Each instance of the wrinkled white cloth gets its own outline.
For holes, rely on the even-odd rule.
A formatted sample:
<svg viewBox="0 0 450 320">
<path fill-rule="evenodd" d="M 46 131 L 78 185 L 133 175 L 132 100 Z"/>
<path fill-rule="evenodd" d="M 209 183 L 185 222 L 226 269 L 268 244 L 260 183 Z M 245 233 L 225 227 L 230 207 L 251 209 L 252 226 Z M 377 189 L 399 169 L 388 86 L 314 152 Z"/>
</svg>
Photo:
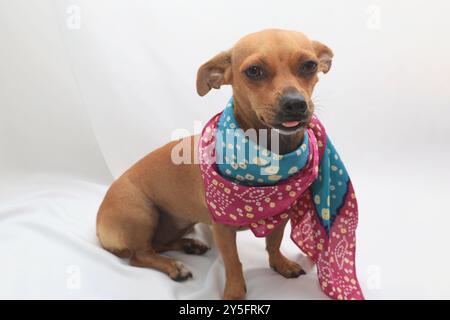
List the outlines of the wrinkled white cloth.
<svg viewBox="0 0 450 320">
<path fill-rule="evenodd" d="M 193 272 L 193 278 L 181 283 L 175 282 L 159 271 L 129 266 L 127 260 L 119 258 L 101 248 L 95 234 L 96 211 L 108 186 L 75 180 L 39 177 L 35 179 L 28 179 L 7 188 L 0 188 L 0 251 L 3 257 L 0 267 L 0 299 L 20 298 L 33 299 L 220 299 L 224 284 L 224 270 L 222 261 L 214 248 L 201 257 L 175 252 L 167 253 L 183 262 Z M 295 279 L 285 279 L 269 268 L 263 239 L 255 239 L 250 232 L 241 232 L 238 237 L 239 249 L 245 269 L 249 298 L 260 299 L 326 299 L 318 286 L 315 273 Z M 213 246 L 210 228 L 205 225 L 198 225 L 191 236 L 202 240 L 210 246 Z M 294 259 L 299 258 L 295 246 L 289 255 Z"/>
</svg>

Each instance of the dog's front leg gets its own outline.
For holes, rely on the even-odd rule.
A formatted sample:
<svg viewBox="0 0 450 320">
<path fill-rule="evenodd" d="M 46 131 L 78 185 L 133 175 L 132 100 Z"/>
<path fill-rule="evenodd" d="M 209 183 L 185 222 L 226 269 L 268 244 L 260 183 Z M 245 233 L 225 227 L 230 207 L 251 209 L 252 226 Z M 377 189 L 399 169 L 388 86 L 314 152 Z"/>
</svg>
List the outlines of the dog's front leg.
<svg viewBox="0 0 450 320">
<path fill-rule="evenodd" d="M 280 225 L 275 229 L 270 234 L 266 236 L 266 249 L 269 255 L 269 264 L 274 270 L 282 275 L 287 278 L 295 278 L 305 273 L 300 265 L 286 258 L 280 251 L 280 247 L 283 236 L 286 223 Z"/>
<path fill-rule="evenodd" d="M 213 223 L 213 230 L 215 241 L 223 260 L 226 274 L 226 280 L 223 298 L 227 300 L 238 300 L 245 299 L 246 289 L 245 281 L 243 275 L 242 265 L 239 259 L 236 242 L 236 231 L 233 227 L 217 223 Z"/>
</svg>

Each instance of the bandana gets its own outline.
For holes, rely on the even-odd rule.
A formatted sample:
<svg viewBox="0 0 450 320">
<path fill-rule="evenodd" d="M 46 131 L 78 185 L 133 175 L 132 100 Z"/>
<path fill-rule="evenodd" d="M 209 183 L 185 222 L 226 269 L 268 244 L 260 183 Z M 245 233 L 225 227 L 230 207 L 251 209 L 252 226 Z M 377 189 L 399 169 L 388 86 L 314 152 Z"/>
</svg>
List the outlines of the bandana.
<svg viewBox="0 0 450 320">
<path fill-rule="evenodd" d="M 234 141 L 242 140 L 242 147 L 224 138 L 224 127 L 226 137 L 230 137 L 230 129 L 238 129 L 232 113 L 232 99 L 223 112 L 214 116 L 204 127 L 199 144 L 199 155 L 201 171 L 205 188 L 206 201 L 213 221 L 238 227 L 249 227 L 256 237 L 265 237 L 275 228 L 289 219 L 291 223 L 291 238 L 298 247 L 316 263 L 319 283 L 325 294 L 334 299 L 364 299 L 362 292 L 357 279 L 355 264 L 355 235 L 358 219 L 358 211 L 354 190 L 345 168 L 319 120 L 314 115 L 306 131 L 304 142 L 292 153 L 283 156 L 272 154 L 262 147 L 254 158 L 239 157 L 239 152 L 259 147 L 249 139 L 245 139 L 241 129 L 234 132 Z M 232 149 L 231 153 L 224 152 L 225 148 Z M 232 160 L 243 160 L 238 163 Z"/>
<path fill-rule="evenodd" d="M 217 169 L 222 176 L 230 180 L 238 181 L 242 184 L 251 185 L 269 185 L 274 184 L 295 174 L 304 167 L 308 159 L 309 150 L 308 145 L 308 133 L 305 132 L 304 140 L 297 150 L 287 154 L 279 155 L 255 143 L 256 139 L 256 131 L 253 131 L 254 135 L 253 139 L 249 139 L 247 131 L 246 135 L 239 127 L 234 116 L 233 99 L 231 99 L 222 113 L 219 120 L 218 126 L 216 147 L 216 157 Z"/>
</svg>

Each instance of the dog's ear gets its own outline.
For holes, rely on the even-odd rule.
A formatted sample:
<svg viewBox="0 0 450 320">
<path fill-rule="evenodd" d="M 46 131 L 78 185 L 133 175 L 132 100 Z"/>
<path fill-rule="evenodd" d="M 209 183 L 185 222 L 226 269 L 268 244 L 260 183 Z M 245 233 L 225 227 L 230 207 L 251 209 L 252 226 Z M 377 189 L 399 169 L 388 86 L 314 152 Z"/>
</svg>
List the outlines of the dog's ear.
<svg viewBox="0 0 450 320">
<path fill-rule="evenodd" d="M 316 55 L 318 57 L 319 61 L 319 66 L 318 70 L 324 73 L 326 73 L 330 70 L 332 63 L 333 53 L 331 49 L 325 45 L 318 41 L 312 41 L 312 45 Z"/>
<path fill-rule="evenodd" d="M 197 91 L 200 96 L 206 95 L 212 88 L 219 89 L 222 85 L 226 84 L 230 84 L 231 78 L 231 53 L 229 49 L 228 51 L 224 51 L 215 56 L 210 60 L 203 64 L 199 69 L 197 73 L 197 79 L 196 83 Z"/>
</svg>

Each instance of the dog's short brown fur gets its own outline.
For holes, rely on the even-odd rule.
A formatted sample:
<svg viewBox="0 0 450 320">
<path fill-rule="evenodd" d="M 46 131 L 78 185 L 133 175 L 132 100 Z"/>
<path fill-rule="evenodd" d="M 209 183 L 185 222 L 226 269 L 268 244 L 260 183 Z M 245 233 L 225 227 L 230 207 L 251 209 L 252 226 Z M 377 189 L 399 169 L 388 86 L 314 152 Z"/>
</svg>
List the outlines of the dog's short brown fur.
<svg viewBox="0 0 450 320">
<path fill-rule="evenodd" d="M 198 240 L 183 238 L 196 223 L 200 222 L 212 225 L 215 242 L 223 258 L 226 274 L 226 282 L 223 298 L 228 299 L 244 299 L 246 294 L 246 286 L 236 244 L 236 228 L 212 222 L 206 205 L 203 185 L 196 154 L 198 136 L 182 139 L 191 146 L 191 164 L 175 164 L 171 158 L 172 150 L 180 141 L 171 142 L 149 154 L 134 165 L 112 184 L 99 209 L 97 220 L 97 234 L 102 246 L 107 250 L 121 257 L 129 257 L 131 265 L 154 268 L 168 274 L 174 280 L 180 281 L 191 277 L 191 273 L 180 262 L 159 253 L 169 250 L 181 250 L 190 254 L 202 254 L 209 248 Z M 245 130 L 250 128 L 271 130 L 279 125 L 280 99 L 287 90 L 303 96 L 307 104 L 304 120 L 309 121 L 314 107 L 310 97 L 318 80 L 317 72 L 328 72 L 333 54 L 328 47 L 316 41 L 312 41 L 300 32 L 271 29 L 244 36 L 231 50 L 222 52 L 201 66 L 197 76 L 197 92 L 202 96 L 214 88 L 227 84 L 232 84 L 236 118 L 241 128 Z M 269 265 L 286 278 L 297 277 L 304 272 L 298 264 L 287 259 L 279 250 L 284 230 L 283 226 L 273 231 L 266 239 L 266 246 L 269 256 Z M 304 126 L 290 134 L 280 134 L 280 153 L 286 153 L 296 149 L 303 138 Z M 264 75 L 259 79 L 250 78 L 246 72 L 250 67 L 254 73 L 257 65 L 256 73 Z M 318 65 L 312 72 L 304 67 L 306 61 L 313 61 Z"/>
</svg>

